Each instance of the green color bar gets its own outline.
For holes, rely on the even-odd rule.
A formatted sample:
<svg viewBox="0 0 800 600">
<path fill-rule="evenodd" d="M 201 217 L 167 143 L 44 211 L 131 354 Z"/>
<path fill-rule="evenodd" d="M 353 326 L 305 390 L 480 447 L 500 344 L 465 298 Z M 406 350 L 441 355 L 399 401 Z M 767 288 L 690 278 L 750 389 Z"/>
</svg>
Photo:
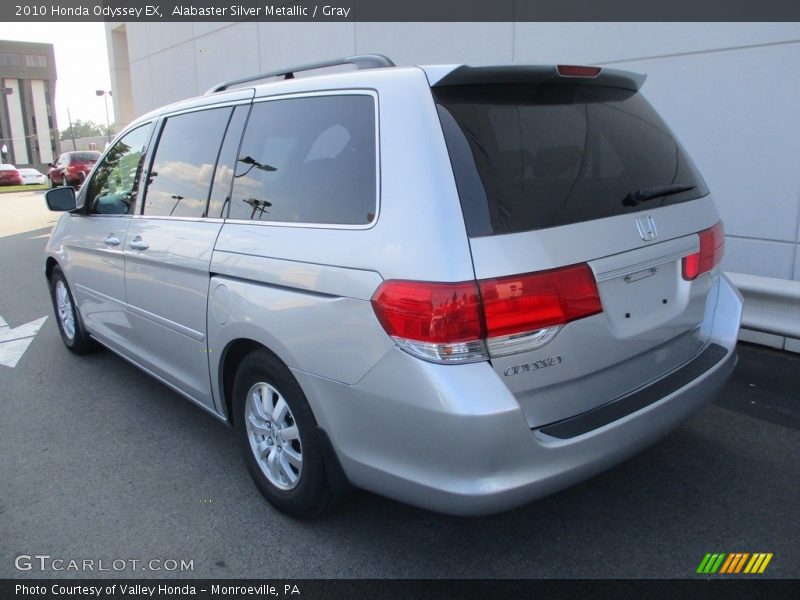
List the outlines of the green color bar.
<svg viewBox="0 0 800 600">
<path fill-rule="evenodd" d="M 704 557 L 697 569 L 695 573 L 703 573 L 707 572 L 705 570 L 706 566 L 710 559 L 712 555 L 708 552 Z"/>
<path fill-rule="evenodd" d="M 703 571 L 703 573 L 707 574 L 711 572 L 711 569 L 717 560 L 719 556 L 718 552 L 711 555 L 711 556 Z"/>
<path fill-rule="evenodd" d="M 710 570 L 710 573 L 716 573 L 719 568 L 727 555 L 726 553 L 721 553 L 718 558 L 716 562 Z"/>
</svg>

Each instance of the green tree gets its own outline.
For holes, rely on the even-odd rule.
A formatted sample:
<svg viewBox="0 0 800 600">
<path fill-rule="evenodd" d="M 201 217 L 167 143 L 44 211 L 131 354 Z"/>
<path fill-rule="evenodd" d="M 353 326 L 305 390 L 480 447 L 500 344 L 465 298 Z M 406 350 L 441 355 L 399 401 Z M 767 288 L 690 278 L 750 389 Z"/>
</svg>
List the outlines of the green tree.
<svg viewBox="0 0 800 600">
<path fill-rule="evenodd" d="M 103 136 L 109 136 L 113 138 L 117 131 L 116 124 L 112 122 L 107 128 L 105 124 L 100 124 L 99 127 L 101 130 Z"/>
<path fill-rule="evenodd" d="M 101 136 L 105 135 L 105 126 L 101 126 L 90 120 L 83 121 L 79 119 L 77 119 L 72 122 L 72 127 L 68 127 L 61 131 L 60 140 L 71 140 L 74 133 L 74 138 L 79 138 Z"/>
</svg>

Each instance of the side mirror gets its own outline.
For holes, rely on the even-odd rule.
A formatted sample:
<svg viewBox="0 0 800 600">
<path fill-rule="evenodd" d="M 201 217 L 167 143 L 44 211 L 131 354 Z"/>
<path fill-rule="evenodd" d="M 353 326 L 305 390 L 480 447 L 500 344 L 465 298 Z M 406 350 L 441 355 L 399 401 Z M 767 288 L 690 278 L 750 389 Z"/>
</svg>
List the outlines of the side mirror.
<svg viewBox="0 0 800 600">
<path fill-rule="evenodd" d="M 46 192 L 45 197 L 49 210 L 54 211 L 69 211 L 73 210 L 77 207 L 75 192 L 72 187 L 57 187 Z"/>
</svg>

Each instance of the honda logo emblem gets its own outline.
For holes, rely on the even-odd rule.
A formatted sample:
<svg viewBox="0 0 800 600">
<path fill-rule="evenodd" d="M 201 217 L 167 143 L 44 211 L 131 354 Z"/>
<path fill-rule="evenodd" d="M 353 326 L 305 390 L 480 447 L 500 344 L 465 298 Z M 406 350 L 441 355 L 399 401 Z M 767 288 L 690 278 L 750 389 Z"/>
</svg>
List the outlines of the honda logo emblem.
<svg viewBox="0 0 800 600">
<path fill-rule="evenodd" d="M 654 219 L 650 216 L 636 217 L 636 223 L 638 231 L 642 240 L 647 242 L 655 239 L 658 235 Z"/>
</svg>

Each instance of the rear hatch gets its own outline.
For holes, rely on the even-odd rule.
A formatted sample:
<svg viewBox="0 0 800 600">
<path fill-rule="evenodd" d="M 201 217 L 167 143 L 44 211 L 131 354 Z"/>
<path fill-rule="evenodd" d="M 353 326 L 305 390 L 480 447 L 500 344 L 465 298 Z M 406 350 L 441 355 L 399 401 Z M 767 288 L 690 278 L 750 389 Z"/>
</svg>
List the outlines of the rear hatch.
<svg viewBox="0 0 800 600">
<path fill-rule="evenodd" d="M 456 180 L 481 295 L 492 366 L 520 402 L 531 427 L 538 427 L 579 414 L 628 394 L 678 368 L 699 353 L 707 341 L 702 328 L 706 313 L 713 310 L 711 275 L 700 273 L 712 269 L 721 256 L 722 231 L 715 208 L 700 174 L 667 126 L 637 90 L 644 78 L 618 71 L 548 67 L 481 68 L 459 67 L 432 86 Z"/>
</svg>

